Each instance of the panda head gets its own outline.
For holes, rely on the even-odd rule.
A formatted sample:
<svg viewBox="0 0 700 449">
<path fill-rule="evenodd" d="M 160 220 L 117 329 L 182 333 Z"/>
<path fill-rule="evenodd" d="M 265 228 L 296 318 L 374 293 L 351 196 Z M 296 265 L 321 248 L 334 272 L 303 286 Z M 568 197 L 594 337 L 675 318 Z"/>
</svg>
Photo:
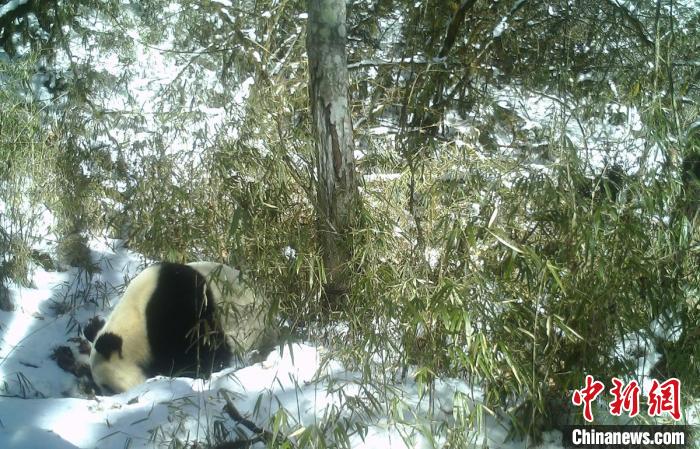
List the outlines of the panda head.
<svg viewBox="0 0 700 449">
<path fill-rule="evenodd" d="M 96 337 L 90 357 L 90 364 L 93 380 L 104 394 L 113 394 L 125 391 L 138 384 L 145 382 L 146 376 L 142 368 L 131 360 L 124 357 L 123 348 L 123 338 L 111 332 L 105 332 Z"/>
<path fill-rule="evenodd" d="M 160 264 L 146 268 L 131 280 L 118 303 L 105 322 L 91 322 L 84 331 L 85 337 L 94 339 L 90 357 L 90 368 L 94 382 L 104 394 L 120 393 L 145 381 L 148 376 L 145 370 L 151 362 L 151 349 L 147 332 L 146 312 L 149 303 L 153 301 L 161 274 Z"/>
</svg>

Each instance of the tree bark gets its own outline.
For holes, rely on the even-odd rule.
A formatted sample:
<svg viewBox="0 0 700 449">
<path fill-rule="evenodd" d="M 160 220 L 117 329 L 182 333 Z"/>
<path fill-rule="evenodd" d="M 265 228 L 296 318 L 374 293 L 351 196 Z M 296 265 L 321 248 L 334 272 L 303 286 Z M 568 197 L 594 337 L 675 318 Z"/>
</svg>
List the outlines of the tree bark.
<svg viewBox="0 0 700 449">
<path fill-rule="evenodd" d="M 348 101 L 348 80 L 346 46 L 346 9 L 345 0 L 307 0 L 308 11 L 307 48 L 309 67 L 309 93 L 315 139 L 317 178 L 317 204 L 319 239 L 322 247 L 326 272 L 326 293 L 330 296 L 344 293 L 347 289 L 348 262 L 352 254 L 350 230 L 355 220 L 359 198 L 355 172 L 353 131 Z"/>
</svg>

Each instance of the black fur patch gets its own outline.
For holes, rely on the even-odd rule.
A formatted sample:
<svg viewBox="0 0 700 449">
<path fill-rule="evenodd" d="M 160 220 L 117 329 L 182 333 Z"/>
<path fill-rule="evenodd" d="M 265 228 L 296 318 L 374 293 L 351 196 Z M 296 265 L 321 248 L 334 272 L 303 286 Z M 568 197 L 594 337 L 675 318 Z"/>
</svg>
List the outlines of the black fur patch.
<svg viewBox="0 0 700 449">
<path fill-rule="evenodd" d="M 161 263 L 156 287 L 146 307 L 146 327 L 152 358 L 151 365 L 146 371 L 150 374 L 178 375 L 208 377 L 212 371 L 230 363 L 231 353 L 217 325 L 215 317 L 215 300 L 212 292 L 206 285 L 206 279 L 192 267 L 183 264 Z"/>
<path fill-rule="evenodd" d="M 119 357 L 123 359 L 122 349 L 123 339 L 119 336 L 113 333 L 109 332 L 105 332 L 97 338 L 94 344 L 94 349 L 104 357 L 108 360 L 114 352 L 118 352 Z"/>
<path fill-rule="evenodd" d="M 83 334 L 88 341 L 93 342 L 97 334 L 102 328 L 106 322 L 100 317 L 96 316 L 91 318 L 88 323 L 83 330 Z"/>
</svg>

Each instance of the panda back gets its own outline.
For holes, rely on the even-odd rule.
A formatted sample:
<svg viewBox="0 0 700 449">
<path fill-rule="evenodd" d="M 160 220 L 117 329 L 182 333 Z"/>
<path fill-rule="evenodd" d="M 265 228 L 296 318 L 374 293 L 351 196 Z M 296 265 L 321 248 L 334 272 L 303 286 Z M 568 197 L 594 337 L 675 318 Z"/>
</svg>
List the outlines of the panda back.
<svg viewBox="0 0 700 449">
<path fill-rule="evenodd" d="M 191 266 L 166 262 L 158 265 L 157 281 L 145 308 L 146 331 L 152 355 L 151 374 L 194 375 L 208 375 L 212 370 L 228 363 L 230 359 L 230 351 L 225 342 L 215 319 L 217 296 L 208 285 L 206 277 Z"/>
</svg>

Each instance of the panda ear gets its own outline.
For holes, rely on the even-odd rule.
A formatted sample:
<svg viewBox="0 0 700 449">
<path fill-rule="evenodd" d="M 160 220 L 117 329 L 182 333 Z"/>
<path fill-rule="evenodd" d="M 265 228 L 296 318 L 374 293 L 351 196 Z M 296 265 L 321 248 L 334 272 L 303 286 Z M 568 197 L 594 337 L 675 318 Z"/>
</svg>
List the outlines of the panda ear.
<svg viewBox="0 0 700 449">
<path fill-rule="evenodd" d="M 97 333 L 101 330 L 105 323 L 105 320 L 98 316 L 94 316 L 96 317 L 91 318 L 88 323 L 83 330 L 83 334 L 88 341 L 94 342 Z"/>
<path fill-rule="evenodd" d="M 119 336 L 115 334 L 110 332 L 106 332 L 98 337 L 94 344 L 94 349 L 100 354 L 108 360 L 114 352 L 117 352 L 120 358 L 123 358 L 122 349 L 123 339 Z"/>
</svg>

